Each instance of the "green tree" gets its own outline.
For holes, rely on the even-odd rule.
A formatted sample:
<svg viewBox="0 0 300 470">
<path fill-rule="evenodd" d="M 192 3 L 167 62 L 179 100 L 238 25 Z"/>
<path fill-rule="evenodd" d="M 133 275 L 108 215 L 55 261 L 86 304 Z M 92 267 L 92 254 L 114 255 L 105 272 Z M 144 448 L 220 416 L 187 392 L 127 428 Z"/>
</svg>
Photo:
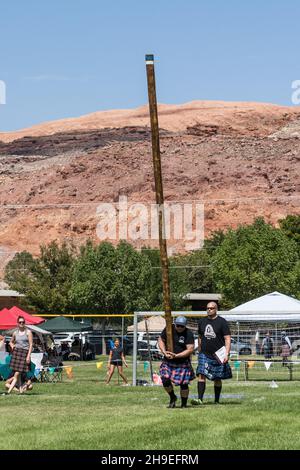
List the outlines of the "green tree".
<svg viewBox="0 0 300 470">
<path fill-rule="evenodd" d="M 204 245 L 204 248 L 196 251 L 186 256 L 186 265 L 191 267 L 187 271 L 188 292 L 195 293 L 209 293 L 214 292 L 215 287 L 211 267 L 211 260 L 212 256 L 209 254 L 208 250 Z"/>
<path fill-rule="evenodd" d="M 114 314 L 123 314 L 132 312 L 135 310 L 144 310 L 149 308 L 149 305 L 145 288 L 149 274 L 150 268 L 150 262 L 126 242 L 122 241 L 116 248 L 111 244 L 107 242 L 103 242 L 95 247 L 90 241 L 81 249 L 81 253 L 75 264 L 71 292 L 71 297 L 77 308 L 83 313 L 96 313 L 101 315 Z"/>
<path fill-rule="evenodd" d="M 298 215 L 288 215 L 286 218 L 279 221 L 281 230 L 285 233 L 288 237 L 296 242 L 298 246 L 299 253 L 300 255 L 300 216 Z"/>
<path fill-rule="evenodd" d="M 197 293 L 210 293 L 215 292 L 216 288 L 213 273 L 212 257 L 217 248 L 221 245 L 225 238 L 225 233 L 221 229 L 211 234 L 210 238 L 205 240 L 203 248 L 181 256 L 181 263 L 187 266 L 185 273 L 185 286 L 186 292 Z"/>
<path fill-rule="evenodd" d="M 296 295 L 299 290 L 300 270 L 299 257 L 295 241 L 288 238 L 281 230 L 277 229 L 258 218 L 252 225 L 240 227 L 236 230 L 229 230 L 220 246 L 215 251 L 212 257 L 213 269 L 213 274 L 217 289 L 224 294 L 226 306 L 234 306 L 264 294 L 277 290 L 283 293 Z"/>
<path fill-rule="evenodd" d="M 142 256 L 143 256 L 148 260 L 149 264 L 149 275 L 146 286 L 147 294 L 146 294 L 148 301 L 150 310 L 163 310 L 163 296 L 162 277 L 160 263 L 160 254 L 159 250 L 148 247 L 143 247 L 141 251 Z"/>
<path fill-rule="evenodd" d="M 57 313 L 61 314 L 72 313 L 73 309 L 72 303 L 69 294 L 72 281 L 72 274 L 73 266 L 76 255 L 76 251 L 74 247 L 65 243 L 60 246 L 55 240 L 47 246 L 40 246 L 40 255 L 36 258 L 26 251 L 17 254 L 7 265 L 5 271 L 5 280 L 10 287 L 26 295 L 26 305 L 40 314 L 47 313 Z"/>
<path fill-rule="evenodd" d="M 169 268 L 170 290 L 171 304 L 172 310 L 177 310 L 184 307 L 183 295 L 187 293 L 188 285 L 188 268 L 186 268 L 186 259 L 184 255 L 179 254 L 169 258 Z M 163 293 L 162 274 L 159 250 L 146 247 L 142 248 L 142 254 L 150 261 L 151 269 L 146 287 L 147 291 L 147 298 L 149 299 L 150 309 L 153 310 L 164 310 Z"/>
</svg>

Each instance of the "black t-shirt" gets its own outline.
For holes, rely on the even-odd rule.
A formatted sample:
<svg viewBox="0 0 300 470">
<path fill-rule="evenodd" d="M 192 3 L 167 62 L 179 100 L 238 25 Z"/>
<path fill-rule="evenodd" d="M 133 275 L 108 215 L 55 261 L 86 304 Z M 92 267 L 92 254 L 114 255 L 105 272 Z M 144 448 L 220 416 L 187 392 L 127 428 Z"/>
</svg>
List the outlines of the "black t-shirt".
<svg viewBox="0 0 300 470">
<path fill-rule="evenodd" d="M 186 350 L 188 344 L 194 344 L 194 335 L 190 329 L 186 328 L 182 332 L 178 333 L 176 330 L 174 325 L 172 325 L 173 333 L 173 345 L 174 353 L 177 354 L 182 352 Z M 190 358 L 184 358 L 168 359 L 164 359 L 175 364 L 179 363 L 178 364 L 186 362 Z M 160 335 L 166 345 L 167 340 L 166 327 Z"/>
<path fill-rule="evenodd" d="M 218 316 L 214 319 L 209 319 L 208 317 L 202 318 L 199 322 L 198 332 L 201 339 L 201 352 L 211 358 L 215 358 L 214 353 L 223 346 L 225 346 L 225 341 L 224 336 L 230 335 L 230 329 L 228 323 L 224 318 Z"/>
<path fill-rule="evenodd" d="M 111 361 L 122 361 L 122 357 L 123 349 L 120 345 L 118 348 L 114 347 L 111 351 L 112 351 L 112 354 Z"/>
</svg>

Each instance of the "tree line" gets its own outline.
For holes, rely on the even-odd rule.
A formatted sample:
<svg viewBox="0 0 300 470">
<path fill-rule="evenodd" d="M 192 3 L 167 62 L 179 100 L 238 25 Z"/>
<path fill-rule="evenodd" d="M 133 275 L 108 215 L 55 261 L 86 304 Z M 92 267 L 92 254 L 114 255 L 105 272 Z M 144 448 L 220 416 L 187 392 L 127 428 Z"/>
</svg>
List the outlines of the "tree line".
<svg viewBox="0 0 300 470">
<path fill-rule="evenodd" d="M 159 251 L 145 246 L 140 252 L 136 250 L 128 243 L 122 240 L 116 247 L 108 242 L 96 244 L 89 240 L 79 248 L 67 243 L 58 244 L 55 240 L 46 246 L 41 246 L 39 256 L 34 257 L 27 251 L 20 252 L 7 264 L 4 279 L 11 288 L 25 294 L 26 307 L 37 313 L 44 314 L 96 314 L 101 315 L 130 313 L 136 310 L 163 310 L 162 286 Z M 170 279 L 173 310 L 186 309 L 186 304 L 183 298 L 184 294 L 197 292 L 206 293 L 217 292 L 223 294 L 222 309 L 230 308 L 261 295 L 275 290 L 300 298 L 300 216 L 290 216 L 280 221 L 278 229 L 265 222 L 263 218 L 258 218 L 250 225 L 243 225 L 235 229 L 214 232 L 204 243 L 204 248 L 188 253 L 170 257 Z"/>
</svg>

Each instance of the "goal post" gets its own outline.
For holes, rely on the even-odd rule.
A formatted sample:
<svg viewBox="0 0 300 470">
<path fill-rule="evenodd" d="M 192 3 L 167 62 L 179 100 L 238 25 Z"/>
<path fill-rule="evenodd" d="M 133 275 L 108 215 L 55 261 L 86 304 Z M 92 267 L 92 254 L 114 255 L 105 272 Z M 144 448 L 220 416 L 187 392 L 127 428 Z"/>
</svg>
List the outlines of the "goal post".
<svg viewBox="0 0 300 470">
<path fill-rule="evenodd" d="M 230 359 L 232 368 L 236 373 L 236 380 L 243 377 L 247 380 L 268 380 L 272 373 L 277 380 L 300 380 L 300 317 L 287 312 L 279 316 L 273 314 L 257 315 L 251 315 L 247 312 L 237 315 L 229 311 L 218 311 L 218 315 L 226 319 L 229 323 L 232 343 Z M 152 385 L 152 375 L 150 365 L 151 359 L 154 373 L 158 374 L 160 362 L 162 357 L 156 343 L 158 338 L 165 326 L 164 311 L 138 311 L 134 313 L 133 330 L 133 354 L 132 385 L 144 384 L 149 386 L 149 377 Z M 185 316 L 188 320 L 187 327 L 191 329 L 195 336 L 195 348 L 197 344 L 198 323 L 199 319 L 207 316 L 207 311 L 171 311 L 173 320 L 176 316 Z M 283 332 L 289 337 L 293 348 L 286 357 L 282 338 Z M 272 338 L 272 351 L 269 358 L 264 349 L 264 339 L 267 334 Z M 151 350 L 147 342 L 147 333 L 144 318 L 148 318 L 148 328 L 151 341 Z M 195 366 L 198 359 L 195 356 L 192 361 Z M 285 364 L 289 367 L 281 367 Z"/>
</svg>

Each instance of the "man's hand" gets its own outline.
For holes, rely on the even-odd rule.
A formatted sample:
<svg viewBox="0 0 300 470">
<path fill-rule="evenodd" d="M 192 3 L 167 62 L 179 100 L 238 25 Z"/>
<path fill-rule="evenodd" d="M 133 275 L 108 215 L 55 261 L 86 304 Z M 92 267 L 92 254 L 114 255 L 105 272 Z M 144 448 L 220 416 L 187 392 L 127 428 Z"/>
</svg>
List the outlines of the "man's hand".
<svg viewBox="0 0 300 470">
<path fill-rule="evenodd" d="M 27 356 L 26 359 L 26 363 L 29 364 L 30 364 L 31 361 L 30 356 Z"/>
<path fill-rule="evenodd" d="M 226 354 L 223 362 L 224 364 L 228 362 L 229 358 L 229 354 L 227 352 Z"/>
<path fill-rule="evenodd" d="M 165 351 L 165 352 L 164 354 L 167 359 L 174 359 L 176 355 L 176 354 L 170 351 Z"/>
</svg>

